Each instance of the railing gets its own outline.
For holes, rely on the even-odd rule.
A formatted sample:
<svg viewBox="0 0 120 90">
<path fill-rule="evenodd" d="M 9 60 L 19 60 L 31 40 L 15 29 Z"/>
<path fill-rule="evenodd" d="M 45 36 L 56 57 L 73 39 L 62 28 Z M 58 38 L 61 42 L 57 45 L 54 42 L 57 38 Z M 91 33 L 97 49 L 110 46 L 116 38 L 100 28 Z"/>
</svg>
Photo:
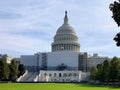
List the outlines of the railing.
<svg viewBox="0 0 120 90">
<path fill-rule="evenodd" d="M 24 76 L 28 74 L 28 70 L 26 70 L 24 74 L 19 77 L 16 81 L 19 82 Z"/>
<path fill-rule="evenodd" d="M 37 75 L 33 81 L 35 82 L 40 81 L 38 80 L 39 76 L 39 75 Z"/>
</svg>

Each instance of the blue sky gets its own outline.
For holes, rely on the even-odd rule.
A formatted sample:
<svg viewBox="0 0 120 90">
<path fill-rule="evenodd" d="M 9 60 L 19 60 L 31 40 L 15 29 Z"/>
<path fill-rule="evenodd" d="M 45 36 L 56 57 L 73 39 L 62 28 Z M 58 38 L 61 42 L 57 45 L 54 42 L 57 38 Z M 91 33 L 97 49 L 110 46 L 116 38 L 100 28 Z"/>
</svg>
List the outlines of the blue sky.
<svg viewBox="0 0 120 90">
<path fill-rule="evenodd" d="M 81 52 L 88 52 L 88 54 L 98 53 L 99 55 L 112 57 L 115 56 L 120 56 L 120 47 L 117 47 L 113 39 L 117 32 L 118 33 L 120 29 L 117 26 L 113 19 L 111 18 L 112 14 L 109 9 L 109 4 L 115 1 L 113 0 L 90 0 L 92 1 L 86 0 L 0 0 L 0 49 L 0 53 L 6 53 L 15 57 L 19 57 L 20 55 L 29 54 L 33 54 L 37 52 L 47 52 L 51 51 L 51 43 L 53 42 L 53 38 L 56 33 L 57 29 L 63 24 L 64 13 L 66 9 L 68 11 L 69 23 L 75 29 L 78 36 L 81 47 Z"/>
</svg>

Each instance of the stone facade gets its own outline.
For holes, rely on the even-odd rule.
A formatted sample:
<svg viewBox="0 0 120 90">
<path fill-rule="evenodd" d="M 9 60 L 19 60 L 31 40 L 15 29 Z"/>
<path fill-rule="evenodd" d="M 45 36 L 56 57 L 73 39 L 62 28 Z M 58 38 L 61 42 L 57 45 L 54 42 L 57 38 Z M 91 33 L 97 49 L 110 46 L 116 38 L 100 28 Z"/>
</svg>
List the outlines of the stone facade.
<svg viewBox="0 0 120 90">
<path fill-rule="evenodd" d="M 87 61 L 87 70 L 90 71 L 93 66 L 97 66 L 96 65 L 101 63 L 105 61 L 106 60 L 112 60 L 110 58 L 101 56 L 98 56 L 98 54 L 93 54 L 93 56 L 88 56 Z"/>
<path fill-rule="evenodd" d="M 29 67 L 29 69 L 34 67 L 35 70 L 35 67 L 37 71 L 37 69 L 48 70 L 56 70 L 58 66 L 59 65 L 63 63 L 66 65 L 67 65 L 67 69 L 70 70 L 79 70 L 86 71 L 86 66 L 83 65 L 86 65 L 87 58 L 87 54 L 86 53 L 72 52 L 50 52 L 46 53 L 45 51 L 45 53 L 41 52 L 43 53 L 38 52 L 40 53 L 36 53 L 33 55 L 22 55 L 20 58 L 21 62 L 20 60 L 21 64 L 24 64 L 28 69 Z"/>
<path fill-rule="evenodd" d="M 38 81 L 47 82 L 80 82 L 84 80 L 85 80 L 86 77 L 86 81 L 89 77 L 89 73 L 84 73 L 80 71 L 76 70 L 78 71 L 67 71 L 69 70 L 65 71 L 67 70 L 63 71 L 47 71 L 41 70 L 39 76 Z"/>
</svg>

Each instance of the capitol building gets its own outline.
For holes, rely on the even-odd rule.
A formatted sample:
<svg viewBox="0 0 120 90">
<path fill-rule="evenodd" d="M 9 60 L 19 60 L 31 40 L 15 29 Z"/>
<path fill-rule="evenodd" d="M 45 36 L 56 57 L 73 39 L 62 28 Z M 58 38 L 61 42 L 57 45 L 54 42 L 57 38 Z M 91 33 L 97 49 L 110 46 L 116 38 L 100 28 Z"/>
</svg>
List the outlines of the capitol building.
<svg viewBox="0 0 120 90">
<path fill-rule="evenodd" d="M 34 81 L 48 81 L 55 82 L 53 81 L 62 82 L 79 82 L 83 80 L 83 81 L 88 79 L 89 75 L 89 73 L 92 67 L 98 64 L 103 62 L 105 60 L 109 58 L 107 57 L 102 57 L 97 55 L 99 54 L 96 53 L 90 56 L 89 56 L 87 52 L 81 52 L 80 49 L 80 44 L 78 41 L 79 38 L 78 37 L 76 33 L 74 28 L 69 24 L 69 18 L 68 20 L 67 10 L 65 13 L 64 21 L 62 25 L 58 28 L 56 33 L 51 44 L 51 52 L 40 52 L 36 53 L 33 55 L 21 55 L 20 59 L 20 63 L 24 65 L 28 71 L 29 72 L 37 71 L 39 72 L 34 79 Z"/>
</svg>

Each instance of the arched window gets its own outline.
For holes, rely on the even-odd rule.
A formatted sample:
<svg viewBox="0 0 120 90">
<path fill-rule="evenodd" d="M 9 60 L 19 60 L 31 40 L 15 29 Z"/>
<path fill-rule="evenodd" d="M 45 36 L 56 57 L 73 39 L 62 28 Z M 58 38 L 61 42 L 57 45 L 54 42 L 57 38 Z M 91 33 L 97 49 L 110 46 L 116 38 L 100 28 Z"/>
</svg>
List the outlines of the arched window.
<svg viewBox="0 0 120 90">
<path fill-rule="evenodd" d="M 47 76 L 47 73 L 45 73 L 44 76 Z"/>
<path fill-rule="evenodd" d="M 59 75 L 60 78 L 62 76 L 60 72 Z"/>
<path fill-rule="evenodd" d="M 77 74 L 75 73 L 72 75 L 77 76 Z"/>
<path fill-rule="evenodd" d="M 69 76 L 72 76 L 72 73 L 69 73 Z"/>
<path fill-rule="evenodd" d="M 50 72 L 49 76 L 51 77 L 52 75 Z"/>
<path fill-rule="evenodd" d="M 58 74 L 54 73 L 54 77 L 58 76 L 56 75 Z"/>
</svg>

